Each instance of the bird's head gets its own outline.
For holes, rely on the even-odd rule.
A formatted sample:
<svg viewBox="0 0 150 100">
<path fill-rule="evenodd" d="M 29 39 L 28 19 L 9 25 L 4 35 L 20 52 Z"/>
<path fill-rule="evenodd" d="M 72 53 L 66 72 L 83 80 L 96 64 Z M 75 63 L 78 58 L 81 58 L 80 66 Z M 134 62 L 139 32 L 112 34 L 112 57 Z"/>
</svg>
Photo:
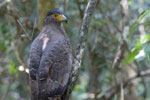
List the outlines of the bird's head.
<svg viewBox="0 0 150 100">
<path fill-rule="evenodd" d="M 45 18 L 46 19 L 46 23 L 51 22 L 55 22 L 59 23 L 63 22 L 67 22 L 67 19 L 63 12 L 58 10 L 52 10 L 48 12 Z"/>
</svg>

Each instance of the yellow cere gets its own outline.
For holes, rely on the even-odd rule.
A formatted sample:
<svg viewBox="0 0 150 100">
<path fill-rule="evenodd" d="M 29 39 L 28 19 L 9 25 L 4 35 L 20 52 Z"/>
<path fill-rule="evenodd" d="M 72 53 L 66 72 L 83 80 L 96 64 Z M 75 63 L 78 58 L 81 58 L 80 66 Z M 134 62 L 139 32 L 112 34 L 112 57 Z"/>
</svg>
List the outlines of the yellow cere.
<svg viewBox="0 0 150 100">
<path fill-rule="evenodd" d="M 64 17 L 62 16 L 64 15 L 58 14 L 53 14 L 52 17 L 57 19 L 58 21 L 62 21 Z"/>
</svg>

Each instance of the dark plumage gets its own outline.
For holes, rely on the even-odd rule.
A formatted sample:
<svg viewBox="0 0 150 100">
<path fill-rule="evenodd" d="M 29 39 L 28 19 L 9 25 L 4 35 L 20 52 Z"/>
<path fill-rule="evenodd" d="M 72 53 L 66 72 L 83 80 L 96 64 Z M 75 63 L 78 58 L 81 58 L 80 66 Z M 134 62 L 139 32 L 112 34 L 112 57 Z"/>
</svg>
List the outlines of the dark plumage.
<svg viewBox="0 0 150 100">
<path fill-rule="evenodd" d="M 55 10 L 53 10 L 49 12 L 48 13 L 46 16 L 51 16 L 53 14 L 59 14 L 63 15 L 65 14 L 61 11 Z"/>
<path fill-rule="evenodd" d="M 69 41 L 66 34 L 64 30 L 61 26 L 61 22 L 66 22 L 67 20 L 66 18 L 61 11 L 53 10 L 54 11 L 50 11 L 46 16 L 44 20 L 43 28 L 39 35 L 36 37 L 32 44 L 30 54 L 30 63 L 29 68 L 30 80 L 31 98 L 31 100 L 57 100 L 57 97 L 62 95 L 64 92 L 66 88 L 67 83 L 69 78 L 70 69 L 72 62 L 72 54 Z"/>
</svg>

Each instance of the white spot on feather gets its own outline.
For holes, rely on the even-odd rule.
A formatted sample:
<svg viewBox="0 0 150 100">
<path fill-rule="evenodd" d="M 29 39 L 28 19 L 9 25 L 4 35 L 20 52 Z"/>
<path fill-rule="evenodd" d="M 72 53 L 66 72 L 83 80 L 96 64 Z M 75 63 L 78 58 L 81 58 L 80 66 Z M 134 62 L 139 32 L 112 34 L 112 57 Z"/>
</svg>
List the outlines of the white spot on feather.
<svg viewBox="0 0 150 100">
<path fill-rule="evenodd" d="M 49 38 L 48 39 L 47 37 L 43 39 L 43 45 L 42 50 L 44 50 L 47 45 Z"/>
</svg>

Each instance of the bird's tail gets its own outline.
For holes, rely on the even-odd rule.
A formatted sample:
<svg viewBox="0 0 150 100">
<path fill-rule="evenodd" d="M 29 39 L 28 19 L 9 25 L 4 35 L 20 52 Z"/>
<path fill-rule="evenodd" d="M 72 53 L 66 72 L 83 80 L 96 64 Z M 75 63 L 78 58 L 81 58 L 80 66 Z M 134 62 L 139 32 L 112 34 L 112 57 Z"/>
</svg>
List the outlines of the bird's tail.
<svg viewBox="0 0 150 100">
<path fill-rule="evenodd" d="M 30 83 L 29 81 L 30 85 L 30 90 L 31 94 L 30 92 L 31 98 L 31 100 L 37 100 L 38 98 L 38 90 L 37 92 L 38 88 L 36 81 L 30 79 Z"/>
</svg>

